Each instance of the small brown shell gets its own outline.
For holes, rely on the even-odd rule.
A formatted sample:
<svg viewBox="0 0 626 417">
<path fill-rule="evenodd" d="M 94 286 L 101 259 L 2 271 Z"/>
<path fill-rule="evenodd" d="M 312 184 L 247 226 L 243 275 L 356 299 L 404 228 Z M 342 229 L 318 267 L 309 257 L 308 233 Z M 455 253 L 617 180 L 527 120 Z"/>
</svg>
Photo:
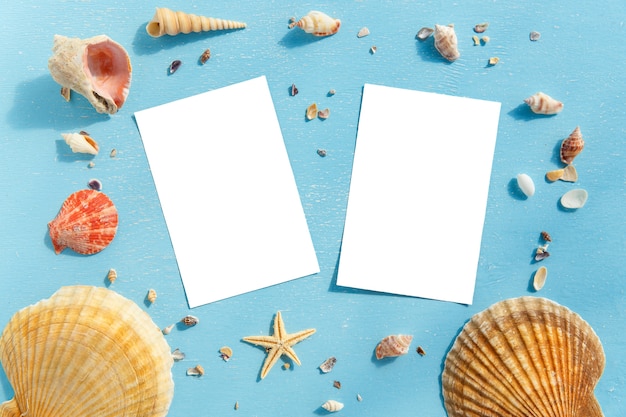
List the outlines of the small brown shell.
<svg viewBox="0 0 626 417">
<path fill-rule="evenodd" d="M 200 63 L 203 64 L 204 64 L 209 60 L 211 56 L 211 52 L 209 48 L 207 48 L 201 55 L 199 59 Z"/>
<path fill-rule="evenodd" d="M 400 334 L 398 335 L 392 335 L 388 336 L 381 340 L 377 346 L 375 352 L 377 359 L 382 359 L 388 357 L 395 357 L 407 354 L 413 337 L 412 335 L 406 335 Z"/>
<path fill-rule="evenodd" d="M 220 351 L 220 357 L 225 361 L 229 361 L 233 354 L 233 349 L 228 346 L 224 346 L 220 348 L 219 353 Z"/>
<path fill-rule="evenodd" d="M 188 315 L 181 319 L 181 322 L 187 326 L 191 327 L 196 325 L 199 323 L 199 319 L 197 317 L 190 315 Z"/>
<path fill-rule="evenodd" d="M 111 284 L 114 283 L 117 278 L 117 273 L 115 269 L 111 267 L 107 275 L 107 278 Z"/>
<path fill-rule="evenodd" d="M 329 108 L 325 108 L 325 109 L 318 111 L 318 117 L 321 119 L 326 119 L 328 118 L 330 114 L 330 110 Z"/>
<path fill-rule="evenodd" d="M 460 57 L 460 54 L 458 48 L 458 40 L 453 26 L 451 25 L 446 26 L 442 25 L 435 25 L 434 38 L 434 43 L 435 47 L 444 58 L 450 62 L 454 61 Z"/>
<path fill-rule="evenodd" d="M 155 302 L 157 298 L 157 294 L 155 290 L 154 289 L 150 289 L 147 294 L 146 298 L 148 302 L 153 303 Z"/>
<path fill-rule="evenodd" d="M 312 120 L 316 117 L 317 117 L 318 112 L 318 108 L 316 103 L 312 103 L 312 104 L 308 106 L 306 112 L 306 116 L 307 120 Z"/>
<path fill-rule="evenodd" d="M 584 141 L 582 135 L 578 126 L 577 126 L 573 132 L 565 139 L 562 141 L 560 149 L 560 157 L 562 162 L 566 164 L 571 164 L 576 156 L 583 150 L 584 146 Z"/>
</svg>

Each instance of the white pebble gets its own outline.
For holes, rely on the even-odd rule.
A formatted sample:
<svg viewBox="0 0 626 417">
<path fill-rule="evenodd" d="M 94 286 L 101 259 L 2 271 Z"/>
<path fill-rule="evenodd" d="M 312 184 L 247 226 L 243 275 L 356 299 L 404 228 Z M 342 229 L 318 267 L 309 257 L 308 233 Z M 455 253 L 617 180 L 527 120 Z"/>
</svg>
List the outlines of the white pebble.
<svg viewBox="0 0 626 417">
<path fill-rule="evenodd" d="M 527 197 L 531 197 L 535 192 L 535 186 L 533 180 L 526 174 L 519 174 L 518 173 L 517 178 L 518 185 L 521 190 Z"/>
</svg>

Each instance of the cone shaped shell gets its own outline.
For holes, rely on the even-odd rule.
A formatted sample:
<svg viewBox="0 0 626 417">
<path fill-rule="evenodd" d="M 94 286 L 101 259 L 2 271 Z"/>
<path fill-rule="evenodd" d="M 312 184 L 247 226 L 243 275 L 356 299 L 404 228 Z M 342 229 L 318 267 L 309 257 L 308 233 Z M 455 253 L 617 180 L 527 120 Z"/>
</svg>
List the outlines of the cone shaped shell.
<svg viewBox="0 0 626 417">
<path fill-rule="evenodd" d="M 193 32 L 202 32 L 219 30 L 240 29 L 246 27 L 246 23 L 209 17 L 201 16 L 180 11 L 175 11 L 165 8 L 157 8 L 154 16 L 151 21 L 147 24 L 146 29 L 147 33 L 153 37 L 159 37 L 166 34 L 172 36 L 176 35 L 180 33 L 187 34 Z"/>
<path fill-rule="evenodd" d="M 563 103 L 542 92 L 539 92 L 525 99 L 524 102 L 529 105 L 532 111 L 537 114 L 551 115 L 559 113 L 563 108 Z"/>
<path fill-rule="evenodd" d="M 298 27 L 305 32 L 313 35 L 322 37 L 332 35 L 337 33 L 341 27 L 341 23 L 340 19 L 335 19 L 320 11 L 311 11 L 296 22 L 290 25 L 290 28 Z"/>
<path fill-rule="evenodd" d="M 173 396 L 173 383 L 171 374 L 172 360 L 169 348 L 157 326 L 135 303 L 108 289 L 85 286 L 63 287 L 51 297 L 19 311 L 11 318 L 0 338 L 0 358 L 7 377 L 15 392 L 15 398 L 0 405 L 0 415 L 7 417 L 34 416 L 117 417 L 123 416 L 146 417 L 161 417 L 166 415 Z"/>
<path fill-rule="evenodd" d="M 379 360 L 386 357 L 395 357 L 403 355 L 408 353 L 409 347 L 412 341 L 413 337 L 412 335 L 391 335 L 384 338 L 380 341 L 375 350 L 376 356 Z"/>
<path fill-rule="evenodd" d="M 562 141 L 560 149 L 560 157 L 562 162 L 566 164 L 571 164 L 576 156 L 583 150 L 584 146 L 584 141 L 578 125 L 573 132 L 565 139 Z"/>
<path fill-rule="evenodd" d="M 116 235 L 118 223 L 118 214 L 115 205 L 104 193 L 89 189 L 85 189 L 71 194 L 65 201 L 55 219 L 48 223 L 49 232 L 55 252 L 58 254 L 68 247 L 78 253 L 88 255 L 99 252 L 108 246 Z"/>
<path fill-rule="evenodd" d="M 452 62 L 459 58 L 460 54 L 458 48 L 458 42 L 454 27 L 450 26 L 445 26 L 436 24 L 434 32 L 434 44 L 437 50 L 445 59 Z"/>
<path fill-rule="evenodd" d="M 577 314 L 567 308 L 544 298 L 532 297 L 520 297 L 499 302 L 472 317 L 458 336 L 446 358 L 442 378 L 442 387 L 445 406 L 449 417 L 464 416 L 504 416 L 519 417 L 534 416 L 551 417 L 574 416 L 599 417 L 603 415 L 594 395 L 594 389 L 604 369 L 605 357 L 601 343 L 592 328 Z"/>
<path fill-rule="evenodd" d="M 122 107 L 126 100 L 130 89 L 132 69 L 129 56 L 124 48 L 105 35 L 101 35 L 86 39 L 70 38 L 55 34 L 53 48 L 53 53 L 48 62 L 48 66 L 53 79 L 63 87 L 71 89 L 84 96 L 99 113 L 114 114 Z"/>
</svg>

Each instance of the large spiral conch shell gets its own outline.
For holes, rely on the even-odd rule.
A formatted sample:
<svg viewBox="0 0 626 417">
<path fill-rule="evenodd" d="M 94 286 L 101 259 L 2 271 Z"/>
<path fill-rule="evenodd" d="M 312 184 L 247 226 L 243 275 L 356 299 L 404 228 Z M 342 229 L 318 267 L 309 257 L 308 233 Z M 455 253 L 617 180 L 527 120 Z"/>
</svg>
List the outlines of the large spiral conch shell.
<svg viewBox="0 0 626 417">
<path fill-rule="evenodd" d="M 446 358 L 442 378 L 442 387 L 445 406 L 449 417 L 471 416 L 492 417 L 506 416 L 515 417 L 539 416 L 546 417 L 599 417 L 603 415 L 593 391 L 604 370 L 605 358 L 601 342 L 589 324 L 578 315 L 567 308 L 545 298 L 529 297 L 520 297 L 499 302 L 472 317 L 458 336 Z"/>
<path fill-rule="evenodd" d="M 169 347 L 162 334 L 149 316 L 134 303 L 111 290 L 87 286 L 63 287 L 49 298 L 21 310 L 12 317 L 0 337 L 0 359 L 15 394 L 14 398 L 0 405 L 0 415 L 4 417 L 37 416 L 114 417 L 126 416 L 141 417 L 162 417 L 166 415 L 172 399 L 174 387 L 171 372 L 173 362 Z"/>
<path fill-rule="evenodd" d="M 341 23 L 340 19 L 335 19 L 320 11 L 311 11 L 304 16 L 300 20 L 292 22 L 289 26 L 289 28 L 298 27 L 307 33 L 320 37 L 332 35 L 337 33 L 341 27 Z"/>
<path fill-rule="evenodd" d="M 246 23 L 210 17 L 201 16 L 180 11 L 175 11 L 165 8 L 157 8 L 154 16 L 151 21 L 147 24 L 146 30 L 149 35 L 153 37 L 159 37 L 166 34 L 172 36 L 176 35 L 180 33 L 187 34 L 193 32 L 202 32 L 220 30 L 240 29 L 246 27 Z"/>
<path fill-rule="evenodd" d="M 103 34 L 88 39 L 70 38 L 59 35 L 54 35 L 53 53 L 48 62 L 48 66 L 53 79 L 63 87 L 76 91 L 85 97 L 99 113 L 114 114 L 122 107 L 126 100 L 130 89 L 132 68 L 128 54 L 122 46 Z"/>
<path fill-rule="evenodd" d="M 571 134 L 567 138 L 562 141 L 560 148 L 560 157 L 562 162 L 566 164 L 571 164 L 576 156 L 583 150 L 584 146 L 584 141 L 579 127 L 577 126 Z"/>
<path fill-rule="evenodd" d="M 460 57 L 460 53 L 458 49 L 458 40 L 453 25 L 449 25 L 445 26 L 436 24 L 434 32 L 434 45 L 438 52 L 447 60 L 452 62 Z"/>
</svg>

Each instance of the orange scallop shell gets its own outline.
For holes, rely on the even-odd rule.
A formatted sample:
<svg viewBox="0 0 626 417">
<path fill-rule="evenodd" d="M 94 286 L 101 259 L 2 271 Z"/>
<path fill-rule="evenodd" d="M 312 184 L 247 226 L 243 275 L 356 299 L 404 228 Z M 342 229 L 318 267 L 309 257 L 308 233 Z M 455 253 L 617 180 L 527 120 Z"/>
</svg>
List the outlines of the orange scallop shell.
<svg viewBox="0 0 626 417">
<path fill-rule="evenodd" d="M 115 236 L 118 224 L 118 212 L 111 199 L 101 192 L 89 189 L 84 189 L 71 194 L 65 201 L 55 219 L 48 223 L 49 231 L 55 253 L 59 254 L 67 247 L 78 253 L 86 255 L 94 254 L 101 251 L 109 245 Z"/>
<path fill-rule="evenodd" d="M 560 157 L 562 162 L 566 164 L 571 164 L 576 156 L 583 150 L 584 146 L 584 141 L 582 135 L 578 126 L 577 126 L 573 132 L 565 139 L 563 141 L 560 148 Z"/>
<path fill-rule="evenodd" d="M 395 357 L 403 355 L 408 353 L 409 347 L 412 341 L 413 337 L 412 335 L 404 335 L 400 334 L 398 335 L 391 335 L 386 337 L 380 341 L 376 348 L 375 352 L 377 359 L 382 359 L 386 357 Z"/>
</svg>

